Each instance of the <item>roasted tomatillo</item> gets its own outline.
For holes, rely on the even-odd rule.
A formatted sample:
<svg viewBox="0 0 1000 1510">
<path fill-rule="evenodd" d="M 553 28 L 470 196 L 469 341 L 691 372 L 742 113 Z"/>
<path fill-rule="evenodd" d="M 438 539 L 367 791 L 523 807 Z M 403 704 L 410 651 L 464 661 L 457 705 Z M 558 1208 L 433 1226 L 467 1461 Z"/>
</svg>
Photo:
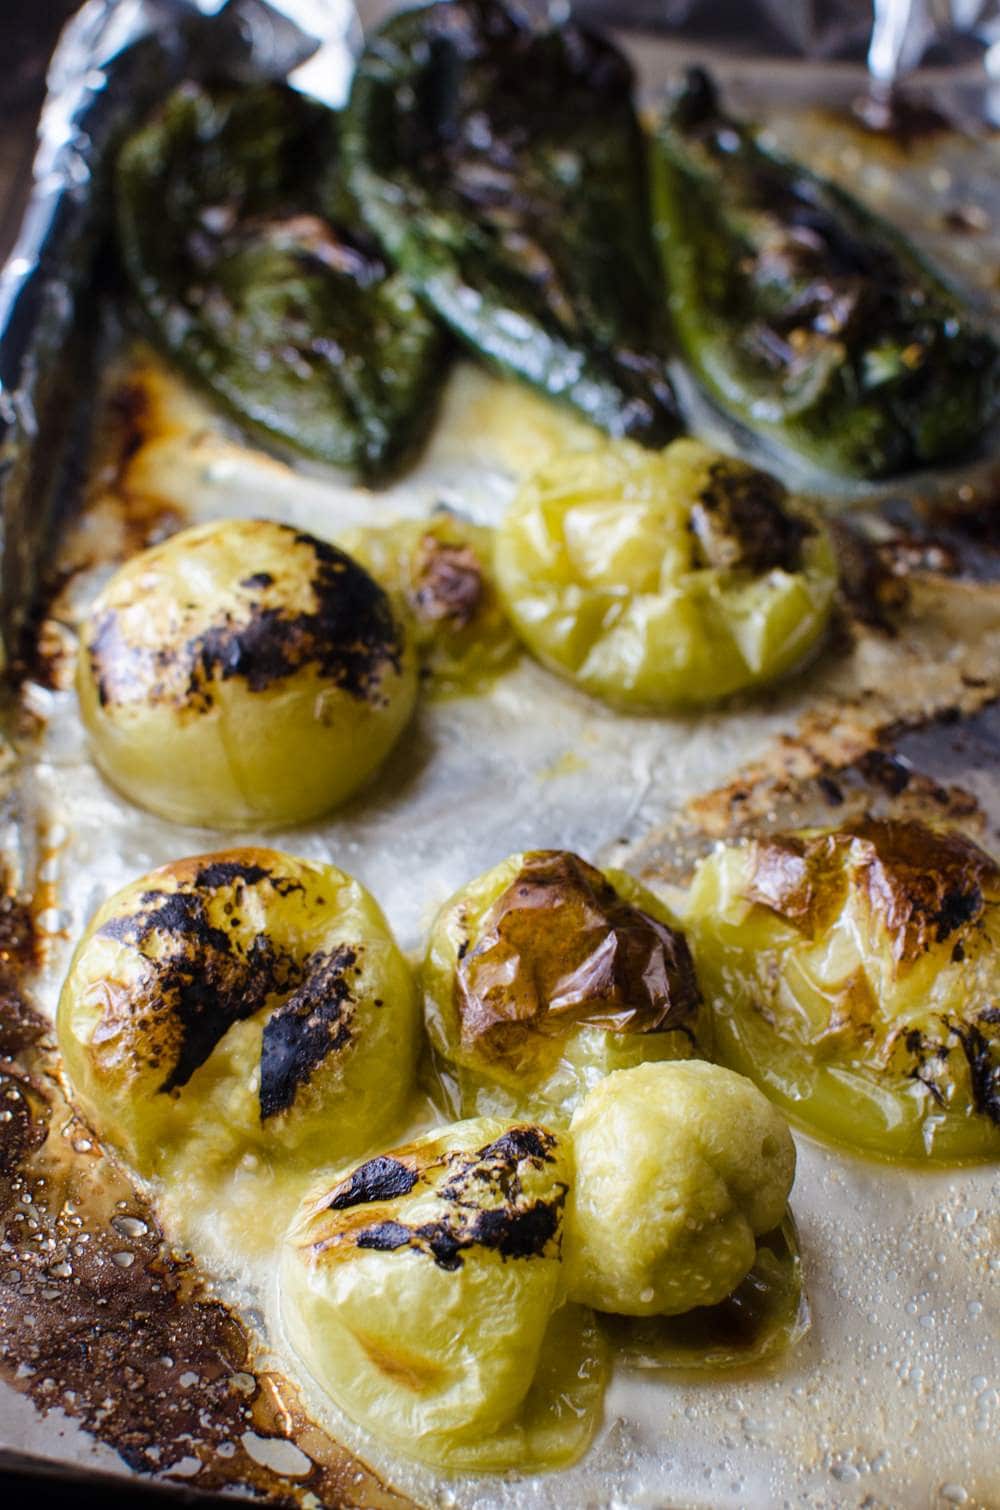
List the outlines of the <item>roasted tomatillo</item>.
<svg viewBox="0 0 1000 1510">
<path fill-rule="evenodd" d="M 514 856 L 470 883 L 445 905 L 433 926 L 422 973 L 425 1016 L 445 1089 L 463 1113 L 537 1116 L 557 1123 L 567 1119 L 585 1091 L 608 1073 L 652 1059 L 688 1058 L 703 1048 L 697 983 L 686 942 L 664 905 L 624 871 L 600 871 L 576 855 L 561 851 L 536 851 Z"/>
<path fill-rule="evenodd" d="M 470 1471 L 550 1468 L 572 1461 L 586 1448 L 598 1424 L 606 1374 L 605 1348 L 591 1312 L 565 1303 L 561 1277 L 564 1211 L 573 1169 L 569 1150 L 562 1137 L 541 1126 L 480 1118 L 437 1130 L 325 1181 L 303 1204 L 285 1242 L 280 1271 L 281 1312 L 291 1342 L 324 1389 L 353 1417 L 400 1450 L 441 1467 Z"/>
<path fill-rule="evenodd" d="M 636 1316 L 673 1315 L 722 1302 L 748 1274 L 756 1258 L 756 1238 L 776 1228 L 783 1218 L 795 1171 L 795 1149 L 785 1119 L 747 1078 L 704 1060 L 645 1064 L 612 1074 L 591 1089 L 574 1113 L 570 1127 L 574 1158 L 574 1177 L 568 1208 L 565 1253 L 567 1291 L 571 1298 L 602 1311 Z"/>
<path fill-rule="evenodd" d="M 354 879 L 335 868 L 263 849 L 243 848 L 176 861 L 128 885 L 102 904 L 77 947 L 60 996 L 57 1023 L 60 1050 L 75 1097 L 96 1130 L 141 1174 L 202 1187 L 219 1171 L 232 1170 L 246 1153 L 301 1171 L 324 1159 L 351 1157 L 390 1130 L 409 1093 L 416 1051 L 417 1015 L 409 970 L 374 899 Z"/>
<path fill-rule="evenodd" d="M 105 585 L 82 628 L 77 683 L 81 710 L 97 765 L 133 802 L 173 820 L 226 829 L 297 822 L 316 816 L 352 795 L 381 763 L 409 719 L 416 695 L 415 658 L 403 624 L 385 592 L 349 555 L 291 526 L 260 520 L 225 519 L 188 529 L 133 557 Z"/>
<path fill-rule="evenodd" d="M 484 691 L 494 679 L 517 660 L 521 646 L 501 602 L 493 576 L 493 531 L 443 508 L 424 520 L 400 519 L 389 525 L 363 527 L 339 536 L 344 545 L 405 608 L 411 638 L 419 657 L 426 694 L 439 697 L 459 696 Z"/>
<path fill-rule="evenodd" d="M 685 918 L 714 1025 L 718 1057 L 754 1079 L 779 1106 L 819 1132 L 867 1153 L 940 1162 L 1000 1156 L 1000 872 L 988 854 L 959 833 L 935 830 L 916 822 L 866 820 L 842 829 L 806 831 L 722 847 L 697 870 Z"/>
<path fill-rule="evenodd" d="M 802 664 L 819 647 L 829 620 L 836 584 L 835 563 L 828 530 L 795 507 L 775 478 L 685 438 L 655 456 L 625 442 L 557 457 L 526 481 L 496 535 L 495 566 L 501 594 L 519 635 L 538 659 L 591 694 L 625 711 L 664 711 L 703 704 L 776 680 Z"/>
</svg>

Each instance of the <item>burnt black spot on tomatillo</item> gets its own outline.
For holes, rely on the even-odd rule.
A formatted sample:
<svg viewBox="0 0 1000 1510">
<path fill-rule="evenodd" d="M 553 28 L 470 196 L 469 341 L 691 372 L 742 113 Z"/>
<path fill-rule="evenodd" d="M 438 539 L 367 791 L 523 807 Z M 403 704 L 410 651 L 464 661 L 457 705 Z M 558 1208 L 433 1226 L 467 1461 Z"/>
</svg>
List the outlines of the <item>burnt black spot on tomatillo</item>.
<svg viewBox="0 0 1000 1510">
<path fill-rule="evenodd" d="M 355 560 L 335 547 L 312 536 L 283 526 L 296 545 L 309 549 L 315 558 L 311 579 L 314 607 L 294 614 L 277 607 L 249 606 L 249 620 L 217 623 L 190 641 L 186 653 L 190 664 L 189 699 L 197 701 L 207 683 L 240 677 L 252 692 L 263 691 L 307 666 L 315 666 L 320 675 L 356 700 L 376 700 L 387 668 L 400 671 L 403 649 L 402 630 L 395 620 L 387 594 Z"/>
<path fill-rule="evenodd" d="M 356 561 L 330 544 L 281 524 L 268 528 L 283 531 L 293 549 L 312 553 L 308 566 L 312 603 L 304 609 L 281 605 L 281 582 L 265 571 L 242 578 L 241 587 L 269 578 L 274 591 L 268 607 L 255 600 L 208 620 L 194 604 L 182 605 L 193 618 L 175 643 L 145 644 L 130 637 L 127 617 L 110 608 L 98 619 L 87 647 L 91 672 L 101 706 L 166 703 L 206 712 L 213 703 L 213 688 L 237 678 L 252 692 L 261 692 L 311 666 L 321 679 L 359 701 L 378 702 L 382 697 L 382 684 L 389 671 L 400 672 L 404 647 L 403 632 L 385 592 Z"/>
<path fill-rule="evenodd" d="M 207 912 L 213 889 L 242 880 L 252 884 L 259 866 L 212 862 L 199 873 L 207 882 L 172 892 L 152 890 L 143 893 L 133 913 L 107 920 L 99 932 L 144 954 L 144 971 L 129 997 L 129 1014 L 142 1028 L 133 1051 L 146 1067 L 166 1069 L 159 1091 L 168 1093 L 186 1085 L 235 1022 L 247 1019 L 262 1009 L 270 997 L 299 987 L 307 962 L 298 961 L 263 933 L 244 943 L 228 928 L 217 927 Z"/>
<path fill-rule="evenodd" d="M 233 861 L 212 861 L 200 868 L 195 876 L 193 885 L 197 888 L 215 889 L 241 881 L 248 885 L 256 885 L 263 881 L 271 879 L 266 868 L 257 864 L 249 864 Z"/>
<path fill-rule="evenodd" d="M 260 864 L 225 860 L 208 862 L 198 870 L 193 883 L 196 888 L 215 889 L 239 883 L 254 886 L 266 883 L 279 897 L 286 897 L 292 893 L 305 891 L 303 883 L 295 878 L 277 873 Z M 317 899 L 317 906 L 323 906 L 322 899 Z M 228 913 L 232 910 L 228 905 L 224 910 Z"/>
<path fill-rule="evenodd" d="M 261 1121 L 290 1108 L 298 1091 L 327 1056 L 342 1049 L 350 1042 L 352 1009 L 351 976 L 357 961 L 357 951 L 345 946 L 330 955 L 315 956 L 309 961 L 304 978 L 287 1000 L 273 1012 L 263 1028 L 261 1049 L 259 1101 Z"/>
<path fill-rule="evenodd" d="M 359 1248 L 374 1249 L 380 1251 L 391 1251 L 409 1244 L 412 1234 L 411 1229 L 400 1223 L 388 1221 L 363 1230 L 357 1235 L 356 1244 Z"/>
<path fill-rule="evenodd" d="M 544 1162 L 553 1162 L 552 1151 L 557 1141 L 554 1135 L 539 1127 L 514 1127 L 478 1152 L 481 1160 L 498 1159 L 515 1164 L 522 1159 L 532 1159 Z"/>
<path fill-rule="evenodd" d="M 547 1247 L 558 1235 L 567 1187 L 560 1185 L 550 1200 L 539 1199 L 522 1206 L 507 1204 L 478 1211 L 467 1221 L 448 1216 L 413 1227 L 394 1221 L 380 1223 L 359 1232 L 355 1240 L 358 1247 L 392 1252 L 406 1246 L 424 1253 L 443 1269 L 452 1273 L 462 1266 L 464 1252 L 476 1246 L 497 1252 L 503 1259 L 526 1259 L 542 1255 Z"/>
<path fill-rule="evenodd" d="M 388 1156 L 378 1156 L 354 1170 L 348 1181 L 341 1186 L 329 1203 L 330 1209 L 340 1210 L 359 1205 L 389 1200 L 408 1194 L 419 1179 L 418 1173 L 398 1160 Z"/>
<path fill-rule="evenodd" d="M 988 1117 L 991 1121 L 1000 1126 L 1000 1043 L 994 1038 L 988 1038 L 975 1024 L 964 1028 L 956 1028 L 968 1064 L 973 1101 L 976 1111 Z"/>
<path fill-rule="evenodd" d="M 811 526 L 785 509 L 786 491 L 778 479 L 741 463 L 726 460 L 714 463 L 690 514 L 690 526 L 705 564 L 721 570 L 744 569 L 758 575 L 774 568 L 797 572 L 802 566 L 802 541 L 813 532 Z"/>
</svg>

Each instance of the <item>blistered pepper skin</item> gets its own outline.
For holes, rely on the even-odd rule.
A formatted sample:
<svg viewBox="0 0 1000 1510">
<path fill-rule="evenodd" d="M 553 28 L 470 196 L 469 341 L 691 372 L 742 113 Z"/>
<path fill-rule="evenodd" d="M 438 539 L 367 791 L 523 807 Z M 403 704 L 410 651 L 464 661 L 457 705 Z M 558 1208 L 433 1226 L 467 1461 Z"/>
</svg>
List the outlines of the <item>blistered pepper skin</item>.
<svg viewBox="0 0 1000 1510">
<path fill-rule="evenodd" d="M 384 250 L 453 332 L 491 363 L 576 408 L 601 429 L 659 446 L 682 427 L 666 368 L 668 337 L 648 218 L 644 140 L 633 105 L 631 68 L 616 48 L 574 25 L 535 25 L 497 0 L 448 0 L 396 14 L 370 38 L 355 73 L 341 138 L 351 189 Z"/>
<path fill-rule="evenodd" d="M 840 830 L 805 831 L 721 847 L 697 871 L 684 917 L 713 1021 L 717 1057 L 753 1079 L 788 1114 L 825 1136 L 871 1155 L 939 1164 L 1000 1156 L 1000 874 L 992 858 L 966 837 L 913 822 L 867 819 Z"/>
<path fill-rule="evenodd" d="M 125 144 L 117 168 L 117 214 L 120 252 L 139 307 L 158 343 L 248 431 L 263 440 L 376 480 L 397 469 L 422 441 L 433 417 L 446 363 L 447 338 L 365 234 L 339 180 L 336 114 L 277 84 L 212 91 L 187 83 Z"/>
<path fill-rule="evenodd" d="M 751 128 L 725 115 L 710 79 L 693 70 L 655 135 L 651 157 L 653 216 L 677 341 L 695 374 L 723 408 L 750 427 L 836 474 L 872 479 L 959 458 L 977 449 L 997 412 L 1000 353 L 996 344 L 901 234 L 838 187 L 761 145 Z"/>
</svg>

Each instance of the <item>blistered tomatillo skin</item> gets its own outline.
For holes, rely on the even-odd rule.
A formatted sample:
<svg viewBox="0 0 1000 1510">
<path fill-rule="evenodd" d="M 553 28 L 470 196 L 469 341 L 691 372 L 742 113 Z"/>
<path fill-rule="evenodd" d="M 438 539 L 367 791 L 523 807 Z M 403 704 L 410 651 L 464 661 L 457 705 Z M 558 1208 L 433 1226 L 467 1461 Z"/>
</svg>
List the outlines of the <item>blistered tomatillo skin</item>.
<svg viewBox="0 0 1000 1510">
<path fill-rule="evenodd" d="M 564 1253 L 569 1297 L 601 1310 L 634 1316 L 671 1315 L 723 1301 L 748 1273 L 756 1257 L 756 1238 L 781 1223 L 794 1176 L 796 1150 L 783 1118 L 748 1079 L 703 1060 L 678 1063 L 650 1063 L 612 1074 L 590 1091 L 573 1116 L 570 1132 L 575 1161 L 575 1177 L 568 1209 Z"/>
<path fill-rule="evenodd" d="M 480 1118 L 441 1129 L 345 1172 L 306 1198 L 286 1238 L 280 1272 L 282 1316 L 290 1341 L 325 1390 L 354 1418 L 405 1452 L 445 1467 L 553 1466 L 582 1452 L 599 1418 L 604 1372 L 602 1347 L 591 1317 L 576 1307 L 562 1305 L 561 1256 L 565 1204 L 572 1175 L 569 1154 L 558 1134 L 539 1126 Z"/>
<path fill-rule="evenodd" d="M 485 689 L 496 676 L 512 665 L 520 653 L 520 644 L 500 600 L 492 573 L 493 531 L 442 508 L 426 520 L 399 519 L 388 525 L 361 528 L 343 537 L 343 544 L 404 607 L 411 637 L 417 651 L 428 694 L 442 697 L 467 694 Z"/>
<path fill-rule="evenodd" d="M 1000 872 L 991 857 L 966 837 L 910 822 L 869 819 L 841 829 L 804 831 L 721 848 L 701 865 L 692 886 L 686 918 L 703 988 L 713 1011 L 718 1057 L 755 1080 L 777 1104 L 816 1131 L 870 1154 L 942 1161 L 1000 1156 Z"/>
<path fill-rule="evenodd" d="M 393 746 L 412 713 L 416 692 L 415 664 L 402 624 L 385 593 L 352 558 L 328 544 L 285 525 L 259 520 L 223 520 L 183 531 L 131 560 L 106 585 L 83 628 L 77 682 L 81 711 L 99 767 L 131 801 L 173 820 L 226 828 L 304 821 L 344 801 L 370 776 Z"/>
<path fill-rule="evenodd" d="M 817 649 L 828 623 L 837 577 L 828 531 L 791 509 L 777 480 L 686 438 L 655 455 L 625 442 L 558 457 L 526 481 L 496 536 L 495 565 L 500 590 L 519 635 L 538 659 L 591 694 L 625 710 L 658 711 L 713 702 L 732 693 L 768 683 L 794 670 Z"/>
<path fill-rule="evenodd" d="M 59 1043 L 75 1099 L 100 1135 L 146 1177 L 169 1172 L 177 1160 L 214 1166 L 233 1164 L 247 1151 L 305 1167 L 359 1153 L 386 1132 L 403 1107 L 412 1079 L 418 1024 L 412 978 L 375 901 L 359 884 L 339 869 L 262 849 L 245 848 L 176 861 L 124 887 L 97 911 L 75 952 L 60 998 L 57 1021 Z"/>
<path fill-rule="evenodd" d="M 452 1081 L 461 1113 L 538 1117 L 554 1123 L 567 1119 L 585 1091 L 610 1071 L 653 1059 L 687 1058 L 705 1047 L 698 986 L 686 942 L 664 905 L 624 871 L 600 871 L 569 851 L 537 851 L 514 855 L 467 885 L 443 907 L 433 927 L 422 972 L 425 1019 L 445 1083 Z"/>
</svg>

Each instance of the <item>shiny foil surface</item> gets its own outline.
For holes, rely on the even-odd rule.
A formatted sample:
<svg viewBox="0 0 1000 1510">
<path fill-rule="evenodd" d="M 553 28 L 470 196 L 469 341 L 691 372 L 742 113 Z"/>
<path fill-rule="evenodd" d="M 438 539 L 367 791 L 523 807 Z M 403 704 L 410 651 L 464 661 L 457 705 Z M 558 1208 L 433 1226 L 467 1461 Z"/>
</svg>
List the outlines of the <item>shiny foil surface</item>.
<svg viewBox="0 0 1000 1510">
<path fill-rule="evenodd" d="M 716 837 L 840 819 L 861 810 L 950 819 L 995 851 L 999 843 L 1000 558 L 994 524 L 997 477 L 991 464 L 854 496 L 842 652 L 765 697 L 694 718 L 640 718 L 611 714 L 525 658 L 480 696 L 428 702 L 373 787 L 327 819 L 286 832 L 234 835 L 181 827 L 137 811 L 101 780 L 87 753 L 71 681 L 77 623 L 114 564 L 190 522 L 251 512 L 335 539 L 357 525 L 423 517 L 442 502 L 484 525 L 500 520 L 521 475 L 565 439 L 565 425 L 541 402 L 463 362 L 450 378 L 438 427 L 419 465 L 377 494 L 315 467 L 295 468 L 253 449 L 120 327 L 106 255 L 108 151 L 172 82 L 207 65 L 239 77 L 284 77 L 333 104 L 342 99 L 361 31 L 350 7 L 321 0 L 90 0 L 66 30 L 51 67 L 35 183 L 14 255 L 0 279 L 0 456 L 5 552 L 2 619 L 7 655 L 25 674 L 4 715 L 2 835 L 8 888 L 0 917 L 0 1445 L 74 1466 L 261 1493 L 268 1503 L 455 1506 L 984 1506 L 998 1503 L 1000 1237 L 997 1172 L 985 1166 L 926 1172 L 867 1162 L 801 1135 L 794 1198 L 813 1326 L 796 1350 L 767 1369 L 668 1380 L 618 1367 L 596 1444 L 575 1467 L 544 1475 L 449 1479 L 401 1460 L 339 1414 L 288 1358 L 266 1259 L 236 1256 L 210 1221 L 161 1205 L 105 1158 L 62 1096 L 49 1025 L 71 949 L 99 901 L 130 879 L 179 855 L 256 841 L 344 866 L 375 893 L 405 951 L 419 952 L 436 909 L 458 887 L 514 850 L 560 847 L 631 871 L 668 898 Z M 697 57 L 716 68 L 735 107 L 764 118 L 775 140 L 881 209 L 923 243 L 987 314 L 995 307 L 1000 198 L 996 141 L 989 134 L 988 7 L 968 7 L 935 43 L 949 66 L 915 76 L 914 94 L 972 128 L 966 135 L 912 114 L 896 134 L 872 133 L 850 107 L 871 92 L 861 60 L 873 39 L 866 5 L 760 3 L 749 11 L 687 2 L 631 13 L 585 4 L 581 15 L 608 24 L 638 67 L 644 99 L 653 106 L 677 65 Z M 891 5 L 880 9 L 882 76 L 934 57 L 933 38 Z M 710 437 L 729 434 L 714 414 L 695 405 L 696 425 Z M 895 593 L 891 633 L 879 616 L 885 584 Z M 366 25 L 387 12 L 381 1 L 360 8 Z"/>
</svg>

